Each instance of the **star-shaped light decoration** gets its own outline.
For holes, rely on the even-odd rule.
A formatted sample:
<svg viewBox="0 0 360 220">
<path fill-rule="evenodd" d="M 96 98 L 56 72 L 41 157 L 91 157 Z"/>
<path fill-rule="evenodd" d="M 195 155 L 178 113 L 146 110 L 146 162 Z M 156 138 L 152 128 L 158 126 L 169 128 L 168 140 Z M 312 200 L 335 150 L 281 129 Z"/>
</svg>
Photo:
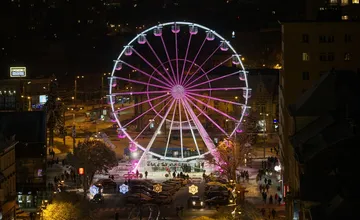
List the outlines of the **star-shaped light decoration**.
<svg viewBox="0 0 360 220">
<path fill-rule="evenodd" d="M 193 194 L 194 196 L 197 192 L 198 194 L 198 186 L 194 185 L 190 185 L 192 186 L 189 186 L 189 193 Z"/>
<path fill-rule="evenodd" d="M 129 191 L 129 189 L 128 185 L 123 184 L 119 186 L 119 189 L 120 193 L 125 194 Z"/>
<path fill-rule="evenodd" d="M 162 185 L 160 184 L 157 184 L 153 185 L 153 191 L 157 193 L 163 192 L 162 191 Z"/>
</svg>

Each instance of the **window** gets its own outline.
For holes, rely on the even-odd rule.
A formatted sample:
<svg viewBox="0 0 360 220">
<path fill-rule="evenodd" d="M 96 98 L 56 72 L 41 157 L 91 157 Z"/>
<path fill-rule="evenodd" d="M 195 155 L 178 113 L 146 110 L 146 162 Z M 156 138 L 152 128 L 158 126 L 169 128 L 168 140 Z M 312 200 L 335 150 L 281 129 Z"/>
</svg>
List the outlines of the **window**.
<svg viewBox="0 0 360 220">
<path fill-rule="evenodd" d="M 340 18 L 342 18 L 342 20 L 348 20 L 348 18 L 349 20 L 348 15 L 344 15 Z"/>
<path fill-rule="evenodd" d="M 305 80 L 309 80 L 309 72 L 302 72 L 302 79 Z"/>
<path fill-rule="evenodd" d="M 319 43 L 322 43 L 326 42 L 326 36 L 322 35 L 320 36 L 319 37 Z"/>
<path fill-rule="evenodd" d="M 332 4 L 337 4 L 339 2 L 336 0 L 330 0 L 329 3 Z"/>
<path fill-rule="evenodd" d="M 327 56 L 326 53 L 320 53 L 320 54 L 319 60 L 322 61 L 326 61 L 327 60 Z"/>
<path fill-rule="evenodd" d="M 302 37 L 302 42 L 305 43 L 309 43 L 309 35 L 307 34 L 303 34 Z"/>
<path fill-rule="evenodd" d="M 347 44 L 347 42 L 351 42 L 352 40 L 351 39 L 351 35 L 347 34 L 345 34 L 345 36 L 344 40 Z"/>
<path fill-rule="evenodd" d="M 348 5 L 348 0 L 341 0 L 341 5 Z"/>
<path fill-rule="evenodd" d="M 309 53 L 302 53 L 302 60 L 305 61 L 309 61 L 310 59 L 309 55 L 307 54 Z"/>
<path fill-rule="evenodd" d="M 334 36 L 328 36 L 328 41 L 327 42 L 329 43 L 334 42 Z"/>
<path fill-rule="evenodd" d="M 346 61 L 350 61 L 351 59 L 351 54 L 349 53 L 345 53 L 344 56 L 344 60 Z"/>
<path fill-rule="evenodd" d="M 352 3 L 355 4 L 359 4 L 359 0 L 352 0 Z"/>
<path fill-rule="evenodd" d="M 327 59 L 329 61 L 334 61 L 334 53 L 328 53 L 327 56 L 328 54 Z"/>
</svg>

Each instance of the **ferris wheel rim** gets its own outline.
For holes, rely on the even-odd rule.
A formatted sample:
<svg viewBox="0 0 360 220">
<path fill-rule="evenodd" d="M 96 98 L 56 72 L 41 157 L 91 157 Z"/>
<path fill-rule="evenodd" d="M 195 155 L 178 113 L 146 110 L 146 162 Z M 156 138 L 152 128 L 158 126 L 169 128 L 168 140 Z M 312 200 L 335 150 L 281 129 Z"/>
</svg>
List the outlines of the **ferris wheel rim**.
<svg viewBox="0 0 360 220">
<path fill-rule="evenodd" d="M 233 54 L 237 59 L 242 70 L 245 73 L 245 68 L 240 58 L 240 56 L 229 42 L 223 37 L 215 31 L 205 26 L 196 23 L 179 21 L 175 21 L 173 22 L 169 22 L 156 25 L 149 28 L 136 35 L 131 41 L 129 41 L 119 55 L 116 61 L 120 61 L 123 56 L 125 52 L 126 47 L 131 47 L 133 44 L 140 36 L 145 35 L 149 32 L 155 29 L 155 28 L 168 26 L 177 24 L 180 25 L 188 25 L 188 26 L 192 25 L 199 28 L 203 30 L 212 32 L 216 37 L 222 41 L 226 41 L 229 48 L 233 53 Z M 237 128 L 243 119 L 244 117 L 248 102 L 248 98 L 249 87 L 247 78 L 247 74 L 244 73 L 245 81 L 244 79 L 246 90 L 246 97 L 244 97 L 244 104 L 245 108 L 242 110 L 240 118 L 237 123 L 239 123 L 230 134 L 229 137 L 232 137 L 236 131 Z M 171 158 L 173 161 L 178 159 L 174 157 L 168 157 L 155 153 L 151 151 L 147 151 L 144 147 L 137 143 L 129 134 L 129 133 L 124 130 L 125 135 L 130 142 L 135 144 L 138 148 L 145 152 L 145 151 L 157 157 L 164 158 Z M 116 69 L 116 65 L 114 65 L 111 75 L 110 82 L 111 84 L 113 79 L 115 75 Z M 117 123 L 121 126 L 121 122 L 116 114 L 114 114 L 115 119 Z M 112 88 L 113 87 L 109 86 L 109 95 L 112 96 Z M 114 106 L 112 103 L 111 106 L 112 112 L 115 112 Z M 193 159 L 199 158 L 202 155 L 198 155 Z M 177 158 L 181 161 L 187 158 Z M 205 154 L 210 153 L 208 150 Z"/>
</svg>

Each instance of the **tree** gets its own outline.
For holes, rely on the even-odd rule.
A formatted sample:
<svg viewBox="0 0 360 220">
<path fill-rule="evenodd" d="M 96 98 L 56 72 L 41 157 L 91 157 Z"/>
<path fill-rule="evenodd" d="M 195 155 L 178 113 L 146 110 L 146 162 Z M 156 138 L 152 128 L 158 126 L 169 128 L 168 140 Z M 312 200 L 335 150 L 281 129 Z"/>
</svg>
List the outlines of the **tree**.
<svg viewBox="0 0 360 220">
<path fill-rule="evenodd" d="M 99 171 L 100 172 L 104 171 L 106 172 L 113 167 L 118 165 L 118 162 L 116 158 L 115 152 L 106 146 L 102 141 L 86 139 L 84 142 L 80 142 L 74 150 L 73 154 L 71 153 L 67 154 L 67 159 L 72 166 L 78 170 L 80 168 L 84 168 L 84 172 L 82 182 L 83 183 L 84 195 L 85 196 L 93 180 L 95 173 Z"/>
<path fill-rule="evenodd" d="M 46 113 L 47 121 L 47 126 L 49 133 L 49 142 L 48 146 L 54 146 L 54 130 L 59 130 L 57 131 L 63 132 L 64 130 L 64 120 L 65 120 L 63 115 L 64 111 L 64 108 L 62 104 L 58 102 L 57 101 L 58 96 L 57 91 L 58 85 L 56 80 L 52 80 L 49 86 L 49 90 L 48 97 L 47 101 L 43 107 Z"/>
<path fill-rule="evenodd" d="M 218 147 L 214 150 L 213 154 L 209 154 L 205 155 L 205 160 L 207 160 L 210 164 L 214 165 L 219 169 L 221 176 L 225 177 L 228 181 L 232 180 L 236 180 L 236 171 L 240 165 L 244 165 L 246 157 L 251 150 L 251 145 L 247 144 L 239 145 L 238 146 L 231 140 L 226 139 L 219 142 Z"/>
</svg>

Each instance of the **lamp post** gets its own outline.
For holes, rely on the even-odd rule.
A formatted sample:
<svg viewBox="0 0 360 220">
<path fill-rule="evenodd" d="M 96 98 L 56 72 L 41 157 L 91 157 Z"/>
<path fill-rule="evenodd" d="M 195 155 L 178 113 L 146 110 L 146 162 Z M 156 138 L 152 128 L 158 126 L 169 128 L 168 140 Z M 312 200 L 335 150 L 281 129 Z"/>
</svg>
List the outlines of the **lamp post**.
<svg viewBox="0 0 360 220">
<path fill-rule="evenodd" d="M 80 78 L 84 79 L 86 77 L 82 76 L 76 76 L 75 80 L 74 81 L 74 96 L 75 108 L 77 104 L 77 101 L 76 103 L 77 100 L 77 79 L 82 79 Z"/>
<path fill-rule="evenodd" d="M 103 73 L 103 75 L 101 77 L 101 91 L 100 95 L 101 95 L 100 97 L 101 107 L 103 107 L 104 89 L 104 77 L 109 76 L 112 74 L 110 73 Z"/>
</svg>

